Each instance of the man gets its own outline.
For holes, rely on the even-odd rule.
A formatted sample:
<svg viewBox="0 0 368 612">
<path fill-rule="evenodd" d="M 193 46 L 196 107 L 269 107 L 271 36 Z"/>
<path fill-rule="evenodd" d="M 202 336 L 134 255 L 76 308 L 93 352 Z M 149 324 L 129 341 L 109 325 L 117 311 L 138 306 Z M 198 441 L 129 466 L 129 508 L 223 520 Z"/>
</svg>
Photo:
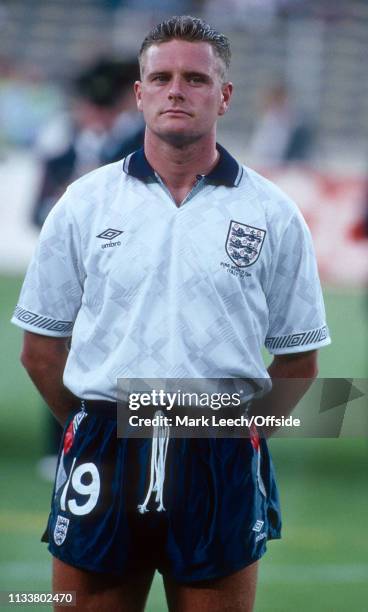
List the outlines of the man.
<svg viewBox="0 0 368 612">
<path fill-rule="evenodd" d="M 216 143 L 216 122 L 228 109 L 233 88 L 226 75 L 231 57 L 228 39 L 197 18 L 176 16 L 156 26 L 144 40 L 140 53 L 141 80 L 135 83 L 136 102 L 146 121 L 145 149 L 80 179 L 67 190 L 46 221 L 36 255 L 28 272 L 13 322 L 26 329 L 22 362 L 59 421 L 66 425 L 48 528 L 49 547 L 54 557 L 54 590 L 77 590 L 77 610 L 143 610 L 155 568 L 162 573 L 170 610 L 212 612 L 229 609 L 241 612 L 253 610 L 258 560 L 265 552 L 267 539 L 279 538 L 281 525 L 276 487 L 266 442 L 253 435 L 252 440 L 171 439 L 159 445 L 150 440 L 116 439 L 117 378 L 313 378 L 316 374 L 316 349 L 329 343 L 320 288 L 310 237 L 297 208 L 272 184 L 241 165 Z M 275 356 L 268 375 L 262 359 L 261 348 L 264 342 Z M 285 399 L 284 415 L 292 410 L 298 398 Z"/>
</svg>

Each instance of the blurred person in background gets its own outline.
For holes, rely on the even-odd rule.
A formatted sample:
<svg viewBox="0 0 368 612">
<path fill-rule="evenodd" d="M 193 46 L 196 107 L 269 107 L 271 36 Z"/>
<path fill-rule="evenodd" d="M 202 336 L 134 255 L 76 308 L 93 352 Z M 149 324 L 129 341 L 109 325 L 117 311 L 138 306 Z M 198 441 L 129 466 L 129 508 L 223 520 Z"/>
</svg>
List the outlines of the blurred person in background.
<svg viewBox="0 0 368 612">
<path fill-rule="evenodd" d="M 57 116 L 40 134 L 36 147 L 42 165 L 41 182 L 34 206 L 33 221 L 40 229 L 50 211 L 69 183 L 99 166 L 119 160 L 142 145 L 144 136 L 144 124 L 141 113 L 137 113 L 134 93 L 132 85 L 139 75 L 137 60 L 120 61 L 113 58 L 101 58 L 76 77 L 72 84 L 73 102 L 70 114 Z M 38 463 L 38 472 L 44 479 L 52 481 L 54 477 L 61 434 L 61 427 L 48 411 L 45 411 L 47 421 L 45 454 Z"/>
<path fill-rule="evenodd" d="M 132 85 L 139 75 L 137 60 L 122 61 L 112 58 L 101 58 L 76 77 L 72 85 L 72 107 L 70 113 L 58 116 L 41 132 L 35 149 L 42 164 L 42 177 L 34 208 L 33 220 L 38 227 L 42 227 L 44 221 L 52 207 L 65 190 L 69 183 L 99 166 L 116 161 L 143 145 L 144 125 L 141 115 L 136 109 Z"/>
<path fill-rule="evenodd" d="M 298 112 L 291 100 L 287 87 L 280 83 L 273 86 L 265 92 L 262 107 L 262 112 L 256 124 L 249 146 L 249 153 L 254 163 L 270 165 L 280 165 L 285 162 L 307 160 L 310 155 L 313 138 L 313 132 L 309 121 Z"/>
</svg>

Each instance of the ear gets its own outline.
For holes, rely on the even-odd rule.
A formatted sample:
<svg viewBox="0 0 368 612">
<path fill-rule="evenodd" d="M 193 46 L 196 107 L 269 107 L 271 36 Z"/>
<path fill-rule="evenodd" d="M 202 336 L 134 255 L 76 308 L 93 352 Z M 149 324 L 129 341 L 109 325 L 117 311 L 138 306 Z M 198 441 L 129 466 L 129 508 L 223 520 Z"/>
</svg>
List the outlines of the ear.
<svg viewBox="0 0 368 612">
<path fill-rule="evenodd" d="M 143 111 L 142 98 L 142 85 L 141 81 L 136 81 L 134 84 L 134 91 L 138 110 L 142 112 Z"/>
<path fill-rule="evenodd" d="M 227 111 L 229 107 L 232 94 L 233 90 L 233 85 L 231 82 L 227 82 L 222 85 L 222 89 L 221 100 L 219 108 L 218 115 L 220 116 L 224 115 Z"/>
</svg>

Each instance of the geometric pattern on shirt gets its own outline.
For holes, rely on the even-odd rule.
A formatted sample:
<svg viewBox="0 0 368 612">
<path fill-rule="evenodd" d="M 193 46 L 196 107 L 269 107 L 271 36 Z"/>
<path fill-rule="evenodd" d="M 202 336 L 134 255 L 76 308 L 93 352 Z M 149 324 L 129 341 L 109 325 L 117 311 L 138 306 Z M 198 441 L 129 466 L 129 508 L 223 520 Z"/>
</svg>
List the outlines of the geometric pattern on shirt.
<svg viewBox="0 0 368 612">
<path fill-rule="evenodd" d="M 19 320 L 25 323 L 34 325 L 34 326 L 52 331 L 65 332 L 72 331 L 73 327 L 73 322 L 59 320 L 55 320 L 51 318 L 36 314 L 19 306 L 15 308 L 14 316 Z"/>
<path fill-rule="evenodd" d="M 328 329 L 326 325 L 319 328 L 304 332 L 274 337 L 267 337 L 265 341 L 265 347 L 269 349 L 275 349 L 297 347 L 319 342 L 325 339 L 328 335 Z"/>
</svg>

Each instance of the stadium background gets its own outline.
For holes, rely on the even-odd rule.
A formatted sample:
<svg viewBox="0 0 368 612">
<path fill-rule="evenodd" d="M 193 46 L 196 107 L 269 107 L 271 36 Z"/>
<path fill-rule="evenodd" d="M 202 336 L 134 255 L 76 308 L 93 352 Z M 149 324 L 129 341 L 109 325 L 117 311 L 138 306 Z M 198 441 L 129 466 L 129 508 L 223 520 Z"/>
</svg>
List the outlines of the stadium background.
<svg viewBox="0 0 368 612">
<path fill-rule="evenodd" d="M 30 224 L 32 200 L 41 173 L 33 145 L 40 129 L 65 103 L 62 92 L 69 77 L 92 57 L 112 50 L 122 55 L 132 53 L 150 25 L 168 14 L 190 12 L 202 15 L 231 36 L 234 57 L 232 78 L 237 88 L 232 109 L 221 125 L 219 140 L 247 164 L 254 165 L 282 186 L 299 204 L 311 228 L 317 250 L 333 344 L 320 352 L 320 377 L 366 378 L 367 368 L 367 243 L 360 226 L 367 203 L 368 141 L 368 85 L 366 63 L 368 47 L 368 7 L 364 1 L 255 0 L 146 2 L 87 0 L 1 0 L 0 5 L 0 321 L 1 336 L 0 379 L 0 590 L 49 590 L 49 555 L 39 540 L 47 515 L 51 487 L 38 477 L 35 466 L 44 446 L 43 417 L 38 397 L 18 362 L 22 333 L 8 324 L 38 232 Z M 262 564 L 256 611 L 285 612 L 300 610 L 345 612 L 348 607 L 356 612 L 367 610 L 368 542 L 366 519 L 368 511 L 367 478 L 367 438 L 357 436 L 337 439 L 273 440 L 271 446 L 279 478 L 284 514 L 284 537 L 281 543 L 271 543 Z M 314 141 L 308 162 L 271 165 L 254 159 L 248 145 L 257 120 L 262 92 L 278 80 L 287 84 L 294 107 L 314 121 Z M 156 578 L 147 609 L 151 612 L 165 610 L 160 580 Z"/>
</svg>

